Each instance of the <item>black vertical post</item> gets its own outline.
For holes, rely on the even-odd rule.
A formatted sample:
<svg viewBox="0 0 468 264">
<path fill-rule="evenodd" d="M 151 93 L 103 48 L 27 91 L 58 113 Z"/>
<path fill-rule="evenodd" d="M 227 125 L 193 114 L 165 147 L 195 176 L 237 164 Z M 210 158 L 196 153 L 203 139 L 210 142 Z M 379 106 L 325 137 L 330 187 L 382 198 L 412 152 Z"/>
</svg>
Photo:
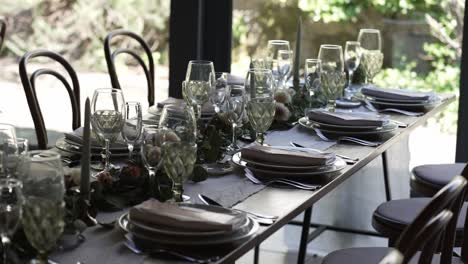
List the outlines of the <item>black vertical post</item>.
<svg viewBox="0 0 468 264">
<path fill-rule="evenodd" d="M 457 133 L 456 158 L 456 162 L 468 162 L 468 74 L 467 76 L 468 68 L 468 27 L 467 20 L 468 8 L 465 8 L 464 15 L 464 27 L 463 31 L 462 52 L 461 62 L 459 96 L 458 124 Z M 465 7 L 467 1 L 465 0 Z"/>
<path fill-rule="evenodd" d="M 186 68 L 189 61 L 195 59 L 212 60 L 214 63 L 216 71 L 230 71 L 231 59 L 232 23 L 232 0 L 171 0 L 170 30 L 169 53 L 169 96 L 178 98 L 182 98 L 181 83 L 185 78 Z"/>
</svg>

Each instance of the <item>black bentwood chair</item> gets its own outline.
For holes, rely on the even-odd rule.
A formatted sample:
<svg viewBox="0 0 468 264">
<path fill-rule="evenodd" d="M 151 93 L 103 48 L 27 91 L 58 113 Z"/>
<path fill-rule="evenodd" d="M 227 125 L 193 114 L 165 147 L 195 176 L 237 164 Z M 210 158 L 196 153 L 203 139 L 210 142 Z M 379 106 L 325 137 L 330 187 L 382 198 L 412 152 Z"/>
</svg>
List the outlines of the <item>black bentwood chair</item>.
<svg viewBox="0 0 468 264">
<path fill-rule="evenodd" d="M 6 31 L 6 26 L 7 26 L 5 21 L 2 19 L 0 19 L 0 51 L 1 49 L 2 48 L 5 37 Z"/>
<path fill-rule="evenodd" d="M 461 204 L 464 198 L 467 181 L 463 176 L 456 176 L 451 182 L 444 187 L 431 199 L 426 204 L 409 225 L 403 230 L 396 243 L 395 248 L 377 247 L 354 248 L 339 250 L 331 253 L 324 258 L 323 264 L 341 263 L 354 264 L 375 263 L 441 263 L 446 264 L 453 263 L 461 263 L 461 259 L 452 256 L 455 228 L 460 209 Z M 400 258 L 394 262 L 390 262 L 390 259 L 395 256 L 395 250 L 401 253 Z M 441 254 L 434 254 L 439 247 L 441 250 Z M 467 251 L 464 247 L 463 251 Z"/>
<path fill-rule="evenodd" d="M 410 184 L 412 192 L 420 196 L 431 197 L 444 186 L 454 177 L 462 172 L 466 164 L 464 163 L 454 163 L 452 164 L 431 164 L 418 166 L 413 169 Z"/>
<path fill-rule="evenodd" d="M 418 212 L 419 212 L 430 202 L 431 198 L 412 198 L 408 199 L 393 200 L 379 205 L 373 214 L 372 224 L 375 229 L 384 236 L 389 238 L 389 244 L 391 247 L 402 232 L 415 218 Z M 465 222 L 468 203 L 463 203 L 461 207 L 460 216 L 456 223 L 455 242 L 455 246 L 460 246 L 465 235 L 464 233 L 466 222 Z M 462 177 L 468 178 L 468 166 L 466 166 L 461 173 Z M 467 245 L 468 241 L 466 241 Z"/>
<path fill-rule="evenodd" d="M 19 65 L 19 71 L 21 80 L 35 127 L 39 149 L 46 149 L 48 145 L 47 131 L 45 125 L 44 120 L 37 97 L 35 81 L 38 76 L 45 75 L 52 75 L 62 82 L 68 93 L 70 99 L 72 110 L 72 128 L 74 130 L 80 127 L 80 88 L 76 72 L 68 62 L 59 54 L 48 50 L 36 50 L 25 54 L 21 59 Z M 42 68 L 35 71 L 29 76 L 27 70 L 27 64 L 30 59 L 39 57 L 46 57 L 59 63 L 63 66 L 71 79 L 72 83 L 72 87 L 63 75 L 53 69 Z"/>
<path fill-rule="evenodd" d="M 155 73 L 154 62 L 152 54 L 150 49 L 148 45 L 144 40 L 144 39 L 135 33 L 125 30 L 115 30 L 108 34 L 104 41 L 104 49 L 107 66 L 111 81 L 112 87 L 119 89 L 121 89 L 116 70 L 115 63 L 115 57 L 120 54 L 124 53 L 132 56 L 139 64 L 142 68 L 145 74 L 147 82 L 148 92 L 148 100 L 149 106 L 154 106 Z M 119 48 L 112 52 L 111 49 L 111 42 L 113 38 L 118 36 L 124 36 L 129 37 L 137 41 L 141 46 L 145 52 L 147 56 L 148 60 L 148 66 L 146 65 L 144 60 L 134 51 L 127 48 Z"/>
</svg>

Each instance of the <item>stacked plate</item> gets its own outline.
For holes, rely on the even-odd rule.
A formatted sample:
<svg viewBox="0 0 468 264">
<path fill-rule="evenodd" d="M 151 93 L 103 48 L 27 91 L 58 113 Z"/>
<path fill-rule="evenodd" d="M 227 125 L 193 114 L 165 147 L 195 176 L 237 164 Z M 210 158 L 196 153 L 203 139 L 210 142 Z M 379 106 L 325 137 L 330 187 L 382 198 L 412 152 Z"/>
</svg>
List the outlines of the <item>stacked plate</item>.
<svg viewBox="0 0 468 264">
<path fill-rule="evenodd" d="M 320 131 L 329 134 L 348 136 L 375 136 L 381 135 L 395 131 L 398 127 L 398 124 L 390 120 L 385 116 L 373 113 L 359 112 L 329 112 L 325 110 L 311 110 L 306 117 L 299 119 L 299 124 L 304 127 Z"/>
<path fill-rule="evenodd" d="M 232 159 L 233 163 L 239 166 L 248 168 L 255 173 L 255 175 L 264 178 L 270 178 L 283 177 L 304 179 L 311 180 L 319 180 L 323 178 L 314 176 L 327 176 L 335 174 L 347 166 L 345 161 L 331 153 L 327 153 L 312 149 L 283 146 L 273 146 L 269 147 L 263 146 L 250 146 L 233 155 Z"/>
<path fill-rule="evenodd" d="M 423 92 L 404 89 L 386 89 L 370 87 L 362 88 L 361 93 L 365 96 L 367 101 L 372 104 L 375 108 L 379 109 L 390 108 L 394 108 L 403 110 L 414 111 L 426 112 L 430 110 L 436 106 L 440 102 L 440 98 L 436 96 L 434 92 Z"/>
<path fill-rule="evenodd" d="M 75 154 L 82 154 L 82 128 L 78 128 L 78 129 L 71 133 L 65 133 L 65 137 L 58 139 L 56 143 L 56 147 L 60 150 L 70 153 Z M 111 156 L 118 157 L 123 157 L 128 156 L 128 148 L 126 144 L 120 136 L 117 142 L 111 144 L 110 147 Z M 103 150 L 103 146 L 92 136 L 91 151 L 92 155 L 95 156 L 101 155 Z M 137 144 L 134 151 L 138 151 L 139 147 Z"/>
<path fill-rule="evenodd" d="M 259 226 L 257 222 L 242 212 L 235 210 L 214 206 L 184 203 L 174 204 L 161 203 L 155 200 L 149 200 L 131 209 L 129 213 L 122 216 L 119 220 L 119 224 L 122 229 L 131 234 L 141 243 L 147 245 L 153 245 L 155 244 L 169 246 L 193 246 L 222 245 L 242 242 L 254 235 L 258 230 Z"/>
<path fill-rule="evenodd" d="M 152 115 L 150 118 L 152 120 L 159 120 L 163 107 L 166 105 L 185 106 L 186 103 L 185 103 L 183 99 L 178 99 L 170 97 L 170 98 L 158 103 L 157 105 L 153 106 L 148 109 L 148 113 Z M 205 121 L 210 121 L 212 118 L 216 113 L 212 104 L 208 103 L 202 106 L 202 108 L 201 119 Z"/>
</svg>

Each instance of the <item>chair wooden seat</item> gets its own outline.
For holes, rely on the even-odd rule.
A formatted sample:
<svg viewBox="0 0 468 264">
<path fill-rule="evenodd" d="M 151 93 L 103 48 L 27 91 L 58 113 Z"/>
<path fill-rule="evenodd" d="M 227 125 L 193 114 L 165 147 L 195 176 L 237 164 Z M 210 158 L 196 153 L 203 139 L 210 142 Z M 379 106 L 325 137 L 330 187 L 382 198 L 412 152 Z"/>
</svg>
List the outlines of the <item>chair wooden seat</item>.
<svg viewBox="0 0 468 264">
<path fill-rule="evenodd" d="M 418 166 L 413 169 L 410 184 L 412 191 L 418 194 L 427 197 L 431 197 L 444 186 L 454 177 L 461 174 L 462 171 L 466 164 L 464 163 L 453 163 L 451 164 L 431 164 Z"/>
</svg>

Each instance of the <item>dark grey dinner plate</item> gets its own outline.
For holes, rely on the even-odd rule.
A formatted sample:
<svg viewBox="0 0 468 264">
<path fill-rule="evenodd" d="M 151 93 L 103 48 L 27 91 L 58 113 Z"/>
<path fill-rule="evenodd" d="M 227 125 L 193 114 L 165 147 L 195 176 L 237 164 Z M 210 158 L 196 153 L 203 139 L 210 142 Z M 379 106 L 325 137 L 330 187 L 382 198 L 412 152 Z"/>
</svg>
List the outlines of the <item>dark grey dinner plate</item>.
<svg viewBox="0 0 468 264">
<path fill-rule="evenodd" d="M 330 127 L 325 127 L 321 126 L 314 121 L 310 121 L 307 117 L 303 117 L 298 121 L 301 126 L 311 129 L 318 129 L 323 132 L 332 134 L 341 135 L 351 136 L 368 135 L 376 135 L 389 133 L 394 131 L 398 128 L 398 124 L 390 120 L 383 126 L 377 129 L 373 128 L 372 129 L 352 130 L 335 127 L 334 128 Z"/>
<path fill-rule="evenodd" d="M 439 104 L 442 100 L 438 97 L 436 97 L 430 100 L 418 103 L 398 102 L 390 102 L 377 100 L 369 98 L 367 98 L 367 101 L 372 104 L 375 108 L 379 109 L 390 108 L 395 108 L 409 111 L 413 111 L 418 112 L 422 111 L 426 112 L 429 111 Z"/>
</svg>

